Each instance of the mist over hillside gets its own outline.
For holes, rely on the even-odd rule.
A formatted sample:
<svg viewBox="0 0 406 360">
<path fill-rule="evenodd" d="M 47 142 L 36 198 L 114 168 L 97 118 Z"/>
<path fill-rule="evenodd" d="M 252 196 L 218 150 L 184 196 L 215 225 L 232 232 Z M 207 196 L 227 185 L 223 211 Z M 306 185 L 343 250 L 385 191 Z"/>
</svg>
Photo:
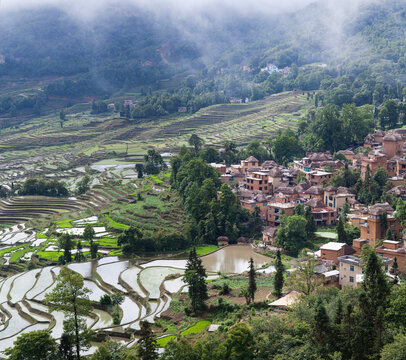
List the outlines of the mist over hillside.
<svg viewBox="0 0 406 360">
<path fill-rule="evenodd" d="M 201 70 L 204 66 L 259 65 L 272 61 L 282 66 L 300 65 L 316 61 L 334 61 L 338 55 L 340 60 L 369 53 L 373 50 L 362 32 L 371 27 L 377 28 L 388 21 L 392 22 L 391 32 L 383 35 L 390 41 L 400 40 L 404 30 L 401 25 L 402 3 L 378 1 L 337 2 L 327 1 L 291 1 L 276 7 L 277 2 L 254 1 L 249 7 L 243 2 L 224 2 L 217 4 L 212 1 L 185 2 L 161 1 L 152 6 L 146 1 L 97 2 L 89 1 L 85 5 L 63 1 L 3 1 L 1 6 L 0 43 L 0 53 L 5 56 L 5 63 L 0 68 L 1 74 L 46 75 L 69 75 L 82 73 L 99 68 L 109 67 L 123 61 L 127 62 L 123 72 L 141 71 L 141 67 L 152 66 L 162 72 L 173 70 L 177 72 L 190 67 L 194 70 Z M 105 74 L 109 82 L 109 75 Z"/>
<path fill-rule="evenodd" d="M 406 62 L 404 38 L 406 5 L 401 1 L 366 0 L 333 2 L 329 0 L 311 1 L 288 1 L 281 5 L 275 1 L 267 2 L 260 0 L 251 3 L 226 1 L 219 4 L 209 0 L 193 2 L 159 1 L 152 5 L 146 1 L 92 1 L 80 6 L 78 2 L 50 1 L 2 1 L 0 9 L 0 85 L 5 86 L 16 79 L 43 79 L 48 85 L 44 89 L 47 94 L 75 98 L 99 97 L 104 100 L 116 93 L 132 89 L 143 94 L 158 95 L 165 91 L 175 92 L 186 98 L 179 103 L 195 111 L 203 106 L 229 101 L 230 97 L 258 99 L 274 93 L 293 90 L 316 90 L 339 91 L 342 99 L 335 101 L 339 105 L 346 101 L 354 102 L 358 105 L 382 101 L 388 93 L 397 93 L 405 79 Z M 274 64 L 281 69 L 286 68 L 290 76 L 260 72 L 268 64 Z M 16 100 L 5 99 L 0 107 L 0 113 L 10 113 Z M 161 115 L 170 111 L 161 104 L 162 110 L 156 106 L 154 111 L 139 111 L 141 117 L 146 114 Z M 16 104 L 17 110 L 22 107 L 32 107 L 40 102 L 33 98 L 28 104 Z M 198 100 L 191 103 L 192 94 Z M 373 92 L 379 93 L 373 101 Z"/>
</svg>

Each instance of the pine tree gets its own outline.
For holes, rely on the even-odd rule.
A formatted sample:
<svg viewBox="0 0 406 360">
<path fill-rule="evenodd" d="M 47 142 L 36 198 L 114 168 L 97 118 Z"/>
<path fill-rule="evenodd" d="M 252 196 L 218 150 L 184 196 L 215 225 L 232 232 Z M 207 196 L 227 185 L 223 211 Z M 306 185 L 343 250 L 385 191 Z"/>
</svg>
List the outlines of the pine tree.
<svg viewBox="0 0 406 360">
<path fill-rule="evenodd" d="M 342 217 L 340 217 L 336 227 L 337 235 L 337 241 L 341 243 L 347 243 L 347 235 L 345 231 L 344 224 L 341 218 Z"/>
<path fill-rule="evenodd" d="M 347 220 L 347 216 L 350 212 L 350 208 L 348 203 L 347 202 L 343 205 L 340 218 L 342 218 L 345 223 Z"/>
<path fill-rule="evenodd" d="M 329 317 L 328 316 L 325 308 L 321 301 L 319 300 L 316 306 L 314 317 L 311 326 L 310 336 L 311 342 L 315 349 L 319 354 L 326 354 L 331 350 L 330 345 L 332 338 L 332 330 Z"/>
<path fill-rule="evenodd" d="M 399 274 L 398 264 L 397 262 L 397 258 L 396 256 L 393 260 L 392 266 L 390 270 L 390 273 L 396 276 Z"/>
<path fill-rule="evenodd" d="M 353 337 L 353 357 L 361 360 L 369 359 L 372 354 L 378 354 L 382 345 L 382 340 L 384 329 L 384 314 L 387 307 L 388 297 L 390 290 L 382 264 L 374 249 L 364 245 L 362 252 L 364 277 L 359 294 L 359 310 L 357 314 L 357 322 L 358 326 Z"/>
<path fill-rule="evenodd" d="M 64 332 L 63 332 L 60 340 L 60 344 L 58 348 L 58 355 L 59 355 L 61 359 L 68 360 L 74 360 L 73 347 L 70 336 Z"/>
<path fill-rule="evenodd" d="M 255 277 L 256 277 L 256 273 L 253 259 L 251 258 L 249 262 L 249 280 L 248 291 L 252 302 L 254 302 L 255 294 L 255 293 L 257 289 Z"/>
<path fill-rule="evenodd" d="M 75 255 L 75 259 L 76 261 L 81 262 L 83 254 L 82 256 L 82 248 L 83 248 L 80 239 L 77 244 L 77 251 Z"/>
<path fill-rule="evenodd" d="M 337 305 L 335 315 L 334 322 L 336 325 L 340 325 L 342 321 L 343 313 L 342 315 L 343 310 L 342 306 L 342 302 L 340 298 L 338 298 L 337 303 Z"/>
<path fill-rule="evenodd" d="M 305 217 L 307 222 L 306 227 L 306 232 L 308 241 L 309 240 L 313 238 L 316 230 L 316 224 L 315 224 L 313 215 L 311 211 L 311 207 L 309 206 L 307 206 L 305 210 Z"/>
<path fill-rule="evenodd" d="M 208 298 L 207 289 L 207 285 L 205 281 L 207 275 L 202 263 L 201 259 L 197 257 L 196 250 L 195 248 L 190 251 L 189 256 L 186 266 L 185 274 L 182 280 L 187 283 L 189 288 L 189 297 L 191 301 L 192 308 L 195 313 L 198 311 L 203 309 L 205 305 L 205 302 Z"/>
<path fill-rule="evenodd" d="M 283 278 L 284 270 L 284 266 L 281 259 L 281 255 L 280 250 L 277 251 L 275 267 L 274 286 L 274 295 L 279 298 L 282 296 L 282 292 L 284 281 L 284 276 Z"/>
<path fill-rule="evenodd" d="M 90 249 L 91 257 L 92 259 L 96 259 L 97 257 L 98 247 L 99 247 L 98 243 L 97 243 L 92 240 L 90 243 Z"/>
<path fill-rule="evenodd" d="M 393 236 L 392 232 L 390 228 L 388 228 L 386 232 L 386 234 L 385 239 L 388 240 L 393 240 Z"/>
<path fill-rule="evenodd" d="M 142 321 L 141 323 L 140 338 L 137 345 L 137 355 L 139 360 L 154 360 L 158 359 L 158 354 L 156 349 L 157 347 L 156 341 L 151 328 L 150 324 L 146 321 Z"/>
</svg>

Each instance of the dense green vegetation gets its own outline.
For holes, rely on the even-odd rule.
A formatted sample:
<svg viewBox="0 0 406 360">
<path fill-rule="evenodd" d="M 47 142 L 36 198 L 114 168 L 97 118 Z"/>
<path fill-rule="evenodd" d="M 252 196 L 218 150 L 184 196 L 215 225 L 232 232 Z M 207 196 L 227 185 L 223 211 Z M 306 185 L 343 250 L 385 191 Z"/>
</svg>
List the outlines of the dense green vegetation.
<svg viewBox="0 0 406 360">
<path fill-rule="evenodd" d="M 43 179 L 27 178 L 20 188 L 18 185 L 14 190 L 15 193 L 19 195 L 38 195 L 56 197 L 65 197 L 69 196 L 69 192 L 66 187 L 64 183 L 57 180 L 44 181 Z"/>
<path fill-rule="evenodd" d="M 239 236 L 246 236 L 250 237 L 258 234 L 261 230 L 262 221 L 260 217 L 258 209 L 252 213 L 245 209 L 242 209 L 239 202 L 236 197 L 227 184 L 221 185 L 218 172 L 211 166 L 207 164 L 201 159 L 196 157 L 196 153 L 184 147 L 181 151 L 178 156 L 171 159 L 172 169 L 171 179 L 172 184 L 183 198 L 185 209 L 189 219 L 187 230 L 188 237 L 193 241 L 200 243 L 214 244 L 219 236 L 227 236 L 234 244 Z M 217 197 L 217 191 L 220 191 L 218 198 Z"/>
</svg>

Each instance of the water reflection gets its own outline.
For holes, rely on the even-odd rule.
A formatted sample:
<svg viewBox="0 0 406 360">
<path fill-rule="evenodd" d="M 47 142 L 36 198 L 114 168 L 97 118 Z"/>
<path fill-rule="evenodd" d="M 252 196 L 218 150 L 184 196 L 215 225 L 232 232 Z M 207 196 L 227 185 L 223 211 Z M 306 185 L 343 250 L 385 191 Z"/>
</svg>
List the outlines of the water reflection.
<svg viewBox="0 0 406 360">
<path fill-rule="evenodd" d="M 202 258 L 204 267 L 209 271 L 228 273 L 241 273 L 249 269 L 249 261 L 252 256 L 256 268 L 259 268 L 263 265 L 272 261 L 272 259 L 263 255 L 254 252 L 251 246 L 237 246 L 229 246 L 222 249 Z"/>
</svg>

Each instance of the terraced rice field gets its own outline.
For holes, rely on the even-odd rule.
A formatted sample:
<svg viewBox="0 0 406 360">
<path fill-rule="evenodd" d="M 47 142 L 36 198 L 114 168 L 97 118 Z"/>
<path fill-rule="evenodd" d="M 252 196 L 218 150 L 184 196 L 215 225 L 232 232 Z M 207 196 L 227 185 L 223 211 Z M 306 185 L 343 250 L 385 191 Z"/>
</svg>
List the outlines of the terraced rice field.
<svg viewBox="0 0 406 360">
<path fill-rule="evenodd" d="M 22 197 L 17 197 L 0 200 L 0 223 L 9 224 L 17 224 L 25 222 L 35 218 L 53 215 L 71 211 L 79 211 L 83 209 L 83 205 L 74 198 L 57 198 L 41 196 L 26 196 Z"/>
<path fill-rule="evenodd" d="M 290 128 L 294 129 L 311 104 L 302 93 L 288 92 L 271 96 L 259 101 L 246 104 L 227 104 L 217 105 L 202 109 L 192 116 L 176 115 L 155 119 L 145 119 L 141 122 L 127 122 L 116 117 L 116 114 L 97 116 L 82 112 L 74 114 L 74 108 L 61 130 L 57 113 L 32 119 L 20 125 L 18 129 L 9 128 L 3 131 L 0 140 L 0 163 L 11 164 L 16 165 L 16 171 L 4 174 L 9 180 L 24 176 L 21 166 L 17 166 L 18 162 L 32 158 L 32 151 L 34 148 L 37 161 L 29 161 L 32 173 L 45 173 L 36 165 L 44 159 L 55 158 L 51 165 L 47 160 L 41 164 L 49 170 L 80 156 L 89 156 L 98 151 L 107 152 L 125 153 L 128 148 L 128 153 L 140 160 L 149 148 L 176 148 L 186 143 L 191 134 L 195 133 L 204 138 L 208 145 L 221 145 L 226 139 L 243 145 L 255 138 L 263 139 L 270 136 L 280 129 Z M 0 179 L 3 176 L 0 166 Z"/>
<path fill-rule="evenodd" d="M 139 144 L 147 147 L 147 142 L 142 139 L 153 139 L 156 144 L 163 144 L 170 147 L 177 147 L 181 144 L 185 144 L 192 133 L 196 133 L 205 140 L 208 145 L 221 145 L 227 140 L 243 145 L 254 139 L 263 139 L 273 135 L 279 130 L 283 130 L 288 128 L 295 129 L 309 106 L 305 96 L 299 93 L 290 92 L 274 95 L 262 100 L 247 104 L 224 104 L 202 109 L 192 116 L 180 118 L 176 120 L 156 122 L 153 128 L 147 129 L 141 134 L 130 140 L 130 144 Z"/>
<path fill-rule="evenodd" d="M 131 265 L 129 261 L 121 261 L 116 257 L 106 257 L 98 261 L 70 264 L 69 268 L 85 277 L 85 286 L 91 290 L 90 300 L 97 302 L 102 295 L 118 293 L 125 295 L 125 300 L 121 305 L 122 317 L 119 325 L 114 325 L 111 316 L 105 311 L 95 308 L 86 320 L 89 327 L 107 334 L 114 331 L 115 336 L 122 333 L 124 339 L 128 339 L 126 332 L 130 331 L 133 337 L 126 343 L 130 345 L 137 336 L 133 332 L 140 329 L 139 323 L 142 319 L 152 322 L 162 314 L 168 307 L 174 294 L 187 289 L 182 281 L 186 260 L 156 260 L 140 265 Z M 57 339 L 62 335 L 64 314 L 56 311 L 50 312 L 44 303 L 46 293 L 52 290 L 56 283 L 56 278 L 61 268 L 49 266 L 41 269 L 37 269 L 14 275 L 0 282 L 0 353 L 11 344 L 19 334 L 37 329 L 43 329 L 50 328 L 53 336 Z M 209 278 L 219 277 L 210 269 L 216 269 L 218 265 L 213 262 L 220 257 L 213 254 L 205 256 L 210 259 Z M 208 323 L 199 323 L 187 330 L 184 333 L 200 331 L 209 325 Z M 242 250 L 245 257 L 237 260 L 246 262 L 246 258 L 254 254 L 252 249 L 244 246 Z M 226 256 L 228 247 L 216 251 Z"/>
</svg>

